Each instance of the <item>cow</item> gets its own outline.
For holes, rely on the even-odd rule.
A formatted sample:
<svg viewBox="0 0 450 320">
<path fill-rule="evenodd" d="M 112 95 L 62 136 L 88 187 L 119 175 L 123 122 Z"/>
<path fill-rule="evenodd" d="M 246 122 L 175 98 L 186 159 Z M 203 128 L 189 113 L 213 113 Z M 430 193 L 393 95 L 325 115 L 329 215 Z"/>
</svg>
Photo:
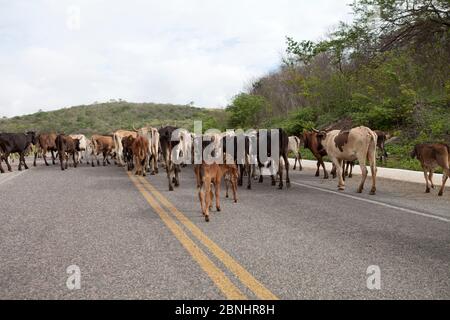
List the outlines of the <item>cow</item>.
<svg viewBox="0 0 450 320">
<path fill-rule="evenodd" d="M 312 131 L 305 131 L 302 136 L 304 147 L 305 148 L 309 149 L 317 160 L 317 170 L 315 176 L 318 177 L 320 176 L 320 167 L 322 166 L 324 174 L 324 179 L 329 179 L 329 175 L 326 169 L 323 159 L 327 154 L 326 150 L 321 147 L 319 143 L 317 135 L 319 134 L 317 130 Z"/>
<path fill-rule="evenodd" d="M 159 132 L 156 128 L 148 127 L 143 127 L 143 128 L 136 130 L 137 134 L 143 136 L 147 138 L 149 143 L 148 158 L 149 162 L 149 166 L 146 167 L 150 170 L 151 167 L 151 175 L 154 175 L 158 173 L 159 150 L 160 140 Z"/>
<path fill-rule="evenodd" d="M 41 153 L 44 160 L 46 166 L 50 166 L 49 165 L 46 158 L 46 154 L 51 151 L 52 163 L 54 166 L 56 163 L 55 152 L 57 151 L 56 142 L 56 137 L 57 137 L 56 133 L 42 133 L 37 136 L 37 143 L 36 145 L 37 147 L 34 154 L 34 159 L 33 166 L 36 166 L 36 160 L 38 156 L 38 153 Z"/>
<path fill-rule="evenodd" d="M 74 168 L 78 167 L 77 166 L 76 154 L 80 151 L 80 142 L 78 139 L 74 139 L 69 136 L 63 134 L 59 134 L 56 138 L 55 142 L 58 151 L 60 162 L 62 172 L 63 171 L 68 169 L 68 160 L 71 155 L 73 162 Z M 64 163 L 65 160 L 65 165 Z"/>
<path fill-rule="evenodd" d="M 385 148 L 385 144 L 387 140 L 388 136 L 385 132 L 378 130 L 373 131 L 376 133 L 378 138 L 377 141 L 377 147 L 380 152 L 380 161 L 383 162 L 383 161 L 386 162 L 388 155 Z"/>
<path fill-rule="evenodd" d="M 202 211 L 206 222 L 210 222 L 209 212 L 212 207 L 213 193 L 211 187 L 214 184 L 214 192 L 216 200 L 216 208 L 219 213 L 221 211 L 220 200 L 220 194 L 221 182 L 224 176 L 228 176 L 229 177 L 232 189 L 234 202 L 238 203 L 237 194 L 237 187 L 238 169 L 236 164 L 218 164 L 216 163 L 208 164 L 204 162 L 200 165 L 195 165 L 194 167 L 197 183 L 198 193 Z M 227 184 L 227 198 L 228 196 L 228 182 Z"/>
<path fill-rule="evenodd" d="M 19 163 L 18 170 L 22 172 L 22 164 L 27 171 L 28 167 L 25 161 L 25 156 L 31 149 L 32 145 L 36 145 L 36 135 L 34 131 L 30 131 L 24 134 L 22 133 L 0 133 L 0 170 L 1 174 L 5 172 L 1 165 L 1 161 L 4 160 L 7 166 L 9 172 L 13 171 L 9 162 L 10 154 L 15 153 L 19 153 Z"/>
<path fill-rule="evenodd" d="M 86 159 L 88 165 L 89 163 L 89 159 L 87 159 L 88 147 L 89 146 L 88 141 L 85 135 L 81 134 L 70 134 L 72 135 L 68 135 L 73 139 L 75 139 L 79 140 L 79 147 L 80 151 L 76 153 L 77 158 L 77 162 L 82 163 L 82 159 Z"/>
<path fill-rule="evenodd" d="M 119 130 L 113 133 L 113 146 L 115 150 L 117 156 L 117 160 L 116 164 L 119 166 L 123 167 L 124 166 L 123 153 L 122 138 L 129 136 L 131 136 L 134 138 L 138 137 L 137 136 L 137 132 L 135 131 Z"/>
<path fill-rule="evenodd" d="M 187 165 L 192 163 L 192 159 L 190 159 L 190 155 L 192 154 L 193 142 L 193 138 L 191 133 L 184 129 L 180 129 L 179 134 L 180 142 L 178 152 L 179 150 L 179 157 L 184 157 L 185 161 L 182 162 L 182 167 L 186 167 Z"/>
<path fill-rule="evenodd" d="M 132 145 L 135 139 L 131 136 L 127 136 L 122 139 L 123 153 L 123 158 L 127 166 L 128 171 L 132 171 L 134 168 L 133 160 L 133 156 Z"/>
<path fill-rule="evenodd" d="M 179 174 L 181 170 L 180 165 L 177 161 L 174 162 L 172 151 L 179 145 L 179 135 L 175 136 L 178 128 L 171 126 L 167 126 L 159 129 L 160 141 L 161 148 L 168 180 L 169 191 L 174 191 L 173 184 L 177 187 L 179 187 Z"/>
<path fill-rule="evenodd" d="M 377 172 L 376 161 L 377 137 L 376 133 L 369 128 L 361 126 L 350 130 L 334 130 L 329 132 L 323 131 L 317 132 L 319 147 L 325 150 L 335 166 L 339 180 L 338 188 L 342 191 L 345 190 L 345 183 L 343 177 L 343 161 L 353 161 L 358 160 L 361 168 L 362 175 L 362 179 L 357 191 L 358 193 L 362 193 L 368 173 L 366 166 L 366 160 L 369 160 L 372 176 L 372 187 L 370 192 L 371 196 L 376 194 L 376 176 Z"/>
<path fill-rule="evenodd" d="M 148 161 L 149 141 L 146 137 L 138 135 L 133 141 L 131 147 L 132 152 L 133 156 L 133 161 L 135 169 L 135 175 L 141 175 L 145 177 L 147 172 L 147 168 L 149 164 Z"/>
<path fill-rule="evenodd" d="M 101 154 L 103 155 L 103 166 L 106 166 L 107 162 L 109 164 L 108 156 L 112 156 L 115 150 L 117 158 L 119 156 L 116 149 L 114 149 L 114 145 L 113 136 L 105 135 L 93 135 L 91 138 L 91 153 L 93 158 L 91 162 L 92 167 L 95 167 L 95 159 L 98 165 L 100 165 L 100 161 L 98 159 L 98 155 Z"/>
<path fill-rule="evenodd" d="M 302 162 L 302 156 L 300 152 L 301 142 L 300 138 L 296 136 L 291 136 L 290 138 L 289 136 L 288 152 L 292 152 L 293 153 L 295 157 L 295 161 L 294 165 L 293 170 L 296 170 L 297 164 L 298 161 L 299 167 L 299 171 L 303 171 Z"/>
<path fill-rule="evenodd" d="M 416 145 L 412 153 L 411 154 L 412 158 L 417 158 L 420 162 L 423 169 L 426 183 L 426 193 L 430 193 L 430 182 L 432 187 L 434 190 L 434 185 L 432 180 L 435 169 L 439 166 L 443 168 L 443 181 L 442 186 L 439 192 L 439 196 L 443 196 L 445 185 L 450 175 L 450 170 L 449 166 L 450 162 L 450 148 L 448 144 L 437 143 L 433 144 L 422 144 Z"/>
<path fill-rule="evenodd" d="M 279 185 L 279 189 L 283 189 L 283 166 L 286 171 L 286 184 L 287 188 L 291 188 L 289 172 L 288 150 L 289 138 L 286 132 L 282 129 L 275 129 L 273 130 L 267 130 L 264 135 L 264 131 L 258 130 L 257 135 L 257 158 L 258 166 L 261 172 L 260 176 L 259 183 L 263 183 L 263 179 L 262 168 L 267 163 L 272 166 L 276 173 L 280 178 Z M 274 154 L 275 150 L 272 151 L 272 131 L 276 131 L 278 138 L 278 154 Z M 263 145 L 263 140 L 266 140 L 267 147 L 267 155 L 266 153 L 267 159 L 260 158 L 262 157 L 261 151 L 266 151 L 266 150 L 260 150 Z M 276 185 L 275 175 L 272 174 L 272 185 Z M 280 162 L 281 157 L 284 162 L 285 166 L 281 160 Z"/>
</svg>

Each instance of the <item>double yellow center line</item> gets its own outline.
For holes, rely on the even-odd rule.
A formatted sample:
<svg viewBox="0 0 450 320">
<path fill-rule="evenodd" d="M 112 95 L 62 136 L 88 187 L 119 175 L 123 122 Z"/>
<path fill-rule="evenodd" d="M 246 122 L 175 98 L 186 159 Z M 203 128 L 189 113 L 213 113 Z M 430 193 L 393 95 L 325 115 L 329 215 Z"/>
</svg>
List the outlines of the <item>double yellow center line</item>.
<svg viewBox="0 0 450 320">
<path fill-rule="evenodd" d="M 201 243 L 232 273 L 249 289 L 260 299 L 267 300 L 277 300 L 278 298 L 266 288 L 226 252 L 210 239 L 193 223 L 153 186 L 144 178 L 134 176 L 128 172 L 129 177 L 140 192 L 154 210 L 169 229 L 193 258 L 228 299 L 235 300 L 244 300 L 248 298 L 242 292 L 227 276 L 207 255 L 189 236 L 176 222 L 173 216 Z"/>
</svg>

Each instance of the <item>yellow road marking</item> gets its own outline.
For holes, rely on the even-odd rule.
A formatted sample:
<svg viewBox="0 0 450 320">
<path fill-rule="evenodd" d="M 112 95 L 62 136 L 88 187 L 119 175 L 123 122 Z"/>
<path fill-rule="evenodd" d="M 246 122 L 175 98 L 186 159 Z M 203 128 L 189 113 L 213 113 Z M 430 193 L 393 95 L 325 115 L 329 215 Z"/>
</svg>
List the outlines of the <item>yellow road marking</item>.
<svg viewBox="0 0 450 320">
<path fill-rule="evenodd" d="M 230 280 L 223 271 L 218 268 L 207 256 L 188 236 L 164 210 L 153 197 L 149 194 L 138 180 L 129 173 L 128 172 L 129 177 L 140 192 L 170 230 L 194 259 L 207 274 L 215 284 L 223 293 L 228 299 L 235 300 L 246 300 L 247 298 Z"/>
<path fill-rule="evenodd" d="M 174 214 L 179 221 L 191 231 L 193 235 L 211 251 L 233 274 L 259 298 L 265 300 L 277 300 L 279 299 L 254 277 L 250 273 L 214 242 L 210 239 L 193 223 L 153 186 L 145 179 L 141 178 L 141 183 L 168 209 Z"/>
</svg>

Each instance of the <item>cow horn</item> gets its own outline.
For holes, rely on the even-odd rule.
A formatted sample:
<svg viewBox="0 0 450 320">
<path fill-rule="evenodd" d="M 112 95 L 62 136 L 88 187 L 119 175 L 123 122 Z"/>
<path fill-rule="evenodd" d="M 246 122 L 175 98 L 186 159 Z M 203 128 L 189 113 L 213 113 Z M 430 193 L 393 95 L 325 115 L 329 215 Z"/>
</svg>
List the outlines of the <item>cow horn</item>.
<svg viewBox="0 0 450 320">
<path fill-rule="evenodd" d="M 133 131 L 138 132 L 138 131 L 133 124 L 132 128 L 133 126 Z"/>
<path fill-rule="evenodd" d="M 320 131 L 314 128 L 311 130 L 316 133 L 320 133 L 318 132 Z"/>
</svg>

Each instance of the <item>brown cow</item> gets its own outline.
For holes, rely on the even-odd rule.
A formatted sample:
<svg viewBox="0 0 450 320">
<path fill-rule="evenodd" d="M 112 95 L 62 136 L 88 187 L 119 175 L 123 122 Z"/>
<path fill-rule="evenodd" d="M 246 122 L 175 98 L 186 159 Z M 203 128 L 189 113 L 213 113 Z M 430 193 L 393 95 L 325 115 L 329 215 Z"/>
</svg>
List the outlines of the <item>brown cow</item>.
<svg viewBox="0 0 450 320">
<path fill-rule="evenodd" d="M 69 136 L 63 134 L 59 134 L 55 141 L 59 156 L 60 159 L 61 169 L 63 171 L 68 169 L 68 163 L 69 155 L 72 156 L 74 167 L 75 169 L 77 166 L 77 162 L 75 158 L 76 153 L 80 151 L 79 144 L 79 140 L 73 139 Z M 63 164 L 65 159 L 65 165 Z"/>
<path fill-rule="evenodd" d="M 47 163 L 46 155 L 49 151 L 51 152 L 52 160 L 52 164 L 54 165 L 56 164 L 55 160 L 55 156 L 54 152 L 58 151 L 57 150 L 56 143 L 56 139 L 57 135 L 54 133 L 42 133 L 44 134 L 39 134 L 37 138 L 37 147 L 35 151 L 34 160 L 33 166 L 36 166 L 36 160 L 39 152 L 41 152 L 46 166 L 49 166 L 48 161 Z"/>
<path fill-rule="evenodd" d="M 127 167 L 128 171 L 132 171 L 134 168 L 133 160 L 133 156 L 132 145 L 135 139 L 131 136 L 129 136 L 122 138 L 123 154 L 123 158 L 127 165 Z"/>
<path fill-rule="evenodd" d="M 376 133 L 378 138 L 377 141 L 377 147 L 380 152 L 380 161 L 385 162 L 387 161 L 388 155 L 385 149 L 385 144 L 387 140 L 388 136 L 385 132 L 378 130 L 373 131 Z"/>
<path fill-rule="evenodd" d="M 324 173 L 324 179 L 328 179 L 329 177 L 328 173 L 325 167 L 325 165 L 323 159 L 327 154 L 326 150 L 320 145 L 317 135 L 318 135 L 318 132 L 314 131 L 310 132 L 304 132 L 302 136 L 303 140 L 304 147 L 310 150 L 318 161 L 317 166 L 316 177 L 320 177 L 320 167 L 322 166 Z"/>
<path fill-rule="evenodd" d="M 222 178 L 228 175 L 230 178 L 233 194 L 234 203 L 237 203 L 237 190 L 238 168 L 236 164 L 223 164 L 219 165 L 215 163 L 211 164 L 206 164 L 205 162 L 201 165 L 195 165 L 194 168 L 197 181 L 197 187 L 202 211 L 206 222 L 210 222 L 209 215 L 209 211 L 212 207 L 213 194 L 211 186 L 213 183 L 216 202 L 216 208 L 219 213 L 221 211 L 220 200 L 220 191 Z M 227 186 L 227 195 L 228 193 L 228 184 Z"/>
<path fill-rule="evenodd" d="M 431 186 L 434 190 L 434 185 L 432 180 L 435 169 L 439 166 L 443 168 L 444 173 L 442 186 L 439 192 L 439 196 L 442 196 L 444 192 L 446 182 L 450 175 L 449 162 L 450 164 L 450 149 L 449 145 L 445 144 L 435 143 L 437 144 L 420 144 L 415 147 L 411 155 L 413 158 L 417 158 L 421 163 L 424 172 L 424 176 L 426 181 L 426 193 L 430 193 L 430 186 L 429 181 L 431 184 Z"/>
<path fill-rule="evenodd" d="M 147 168 L 149 165 L 148 159 L 149 141 L 146 137 L 141 136 L 137 136 L 134 140 L 131 147 L 135 169 L 135 175 L 141 175 L 145 177 L 147 172 Z"/>
<path fill-rule="evenodd" d="M 106 163 L 110 164 L 109 159 L 108 161 L 108 156 L 112 156 L 114 149 L 114 144 L 113 137 L 111 136 L 93 135 L 91 138 L 91 142 L 92 154 L 93 158 L 91 163 L 92 167 L 96 167 L 95 166 L 94 158 L 98 164 L 96 165 L 100 165 L 100 161 L 98 160 L 98 156 L 101 152 L 103 155 L 103 166 L 106 166 Z"/>
</svg>

